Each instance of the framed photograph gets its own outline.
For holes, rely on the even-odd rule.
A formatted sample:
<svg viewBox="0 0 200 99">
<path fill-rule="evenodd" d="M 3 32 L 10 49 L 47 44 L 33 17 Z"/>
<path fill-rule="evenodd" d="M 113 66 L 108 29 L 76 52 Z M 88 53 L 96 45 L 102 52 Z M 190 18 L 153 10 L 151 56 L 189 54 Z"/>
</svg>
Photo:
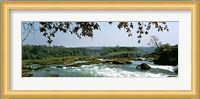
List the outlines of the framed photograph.
<svg viewBox="0 0 200 99">
<path fill-rule="evenodd" d="M 86 1 L 82 2 L 2 2 L 3 22 L 2 27 L 1 45 L 2 49 L 2 94 L 4 98 L 95 98 L 154 98 L 158 97 L 163 98 L 198 98 L 199 92 L 198 88 L 199 84 L 198 73 L 199 64 L 198 59 L 199 50 L 198 35 L 198 2 L 118 2 L 114 1 L 110 2 L 93 2 Z"/>
</svg>

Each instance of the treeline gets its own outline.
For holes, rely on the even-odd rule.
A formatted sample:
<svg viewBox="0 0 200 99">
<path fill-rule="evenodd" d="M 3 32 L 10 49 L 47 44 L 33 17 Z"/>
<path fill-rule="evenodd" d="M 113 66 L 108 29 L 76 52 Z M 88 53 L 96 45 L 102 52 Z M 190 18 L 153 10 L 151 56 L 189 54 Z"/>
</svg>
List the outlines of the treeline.
<svg viewBox="0 0 200 99">
<path fill-rule="evenodd" d="M 140 56 L 140 54 L 137 48 L 135 47 L 112 47 L 110 48 L 106 48 L 102 49 L 101 53 L 100 54 L 102 57 L 107 58 L 131 58 L 135 57 Z"/>
<path fill-rule="evenodd" d="M 68 48 L 61 46 L 55 46 L 51 47 L 44 45 L 23 45 L 22 50 L 22 59 L 26 60 L 27 59 L 42 59 L 54 57 L 63 57 L 74 56 L 87 57 L 91 57 L 108 58 L 125 58 L 138 57 L 136 56 L 140 55 L 137 48 L 133 47 L 108 47 L 96 49 L 84 48 Z"/>
<path fill-rule="evenodd" d="M 57 46 L 49 47 L 45 45 L 23 45 L 22 50 L 22 59 L 43 59 L 53 57 L 59 57 L 74 56 L 87 56 L 89 55 L 89 51 L 87 49 L 83 48 L 66 48 L 62 46 Z"/>
</svg>

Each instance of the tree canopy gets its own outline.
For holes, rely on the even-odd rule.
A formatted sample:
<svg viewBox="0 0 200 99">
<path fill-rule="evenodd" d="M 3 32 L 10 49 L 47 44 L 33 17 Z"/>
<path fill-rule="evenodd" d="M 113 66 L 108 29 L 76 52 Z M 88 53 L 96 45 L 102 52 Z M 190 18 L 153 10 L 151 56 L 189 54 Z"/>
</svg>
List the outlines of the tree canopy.
<svg viewBox="0 0 200 99">
<path fill-rule="evenodd" d="M 64 33 L 68 33 L 75 34 L 78 38 L 85 37 L 93 37 L 94 30 L 101 30 L 101 26 L 100 26 L 99 22 L 60 22 L 37 22 L 41 25 L 38 27 L 35 26 L 36 22 L 32 22 L 28 21 L 26 22 L 22 22 L 22 26 L 24 30 L 22 34 L 26 35 L 23 39 L 24 42 L 30 33 L 34 33 L 38 30 L 39 32 L 43 34 L 43 36 L 47 38 L 47 42 L 49 45 L 53 42 L 52 38 L 56 36 L 56 33 L 60 32 Z M 128 36 L 132 36 L 133 34 L 133 29 L 136 29 L 137 39 L 138 37 L 138 43 L 142 42 L 141 41 L 142 35 L 146 35 L 149 34 L 149 30 L 152 28 L 158 29 L 157 30 L 158 32 L 167 31 L 169 31 L 168 27 L 166 23 L 167 22 L 137 22 L 137 25 L 134 25 L 134 22 L 117 22 L 117 24 L 118 24 L 116 28 L 117 28 L 120 30 L 124 29 L 127 34 L 128 32 Z M 114 23 L 112 22 L 108 22 L 108 24 L 112 25 Z"/>
</svg>

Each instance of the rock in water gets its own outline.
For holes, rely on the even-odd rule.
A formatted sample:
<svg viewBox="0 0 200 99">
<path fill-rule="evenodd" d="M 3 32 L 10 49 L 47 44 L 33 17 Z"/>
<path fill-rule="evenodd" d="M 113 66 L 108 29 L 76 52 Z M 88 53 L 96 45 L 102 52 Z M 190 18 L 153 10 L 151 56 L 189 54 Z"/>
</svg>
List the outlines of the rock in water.
<svg viewBox="0 0 200 99">
<path fill-rule="evenodd" d="M 174 67 L 173 71 L 178 74 L 178 66 L 177 66 L 175 67 Z"/>
<path fill-rule="evenodd" d="M 148 65 L 149 64 L 143 63 L 139 65 L 138 64 L 136 68 L 139 69 L 144 70 L 148 70 L 152 68 Z"/>
<path fill-rule="evenodd" d="M 112 60 L 108 60 L 104 61 L 104 63 L 117 64 L 129 64 L 133 63 L 128 60 L 130 59 L 117 58 L 116 58 Z"/>
<path fill-rule="evenodd" d="M 56 68 L 62 68 L 62 66 L 56 66 Z"/>
</svg>

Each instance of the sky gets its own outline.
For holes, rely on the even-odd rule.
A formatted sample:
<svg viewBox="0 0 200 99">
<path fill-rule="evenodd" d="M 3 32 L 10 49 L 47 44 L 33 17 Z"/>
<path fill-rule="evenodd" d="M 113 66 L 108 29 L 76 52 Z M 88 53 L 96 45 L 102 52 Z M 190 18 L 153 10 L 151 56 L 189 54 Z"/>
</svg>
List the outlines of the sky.
<svg viewBox="0 0 200 99">
<path fill-rule="evenodd" d="M 109 46 L 113 46 L 120 45 L 118 46 L 137 47 L 142 47 L 153 46 L 148 44 L 150 41 L 150 36 L 154 36 L 158 37 L 159 41 L 163 43 L 161 44 L 165 44 L 167 43 L 173 45 L 178 44 L 179 28 L 178 22 L 166 22 L 166 23 L 168 27 L 169 31 L 158 32 L 157 29 L 153 28 L 153 27 L 149 30 L 149 34 L 147 35 L 142 35 L 141 42 L 142 43 L 138 43 L 138 39 L 139 40 L 137 37 L 138 35 L 136 32 L 138 25 L 137 27 L 137 22 L 134 22 L 134 27 L 132 31 L 130 32 L 133 34 L 130 38 L 128 35 L 128 34 L 125 29 L 123 29 L 119 30 L 117 27 L 117 22 L 115 22 L 111 25 L 108 24 L 108 22 L 98 22 L 100 26 L 101 30 L 95 30 L 93 33 L 93 38 L 87 37 L 82 37 L 80 40 L 76 35 L 69 33 L 67 33 L 57 32 L 54 38 L 52 39 L 53 41 L 51 44 L 51 46 L 55 45 L 56 46 L 75 47 L 94 47 Z M 47 40 L 47 38 L 43 36 L 43 34 L 36 30 L 36 31 L 34 34 L 32 31 L 23 43 L 22 41 L 23 45 L 29 44 L 30 45 L 48 45 Z M 23 27 L 22 29 L 22 39 L 25 38 L 26 34 L 23 33 Z M 35 27 L 38 28 L 39 26 L 38 22 L 36 22 Z"/>
</svg>

